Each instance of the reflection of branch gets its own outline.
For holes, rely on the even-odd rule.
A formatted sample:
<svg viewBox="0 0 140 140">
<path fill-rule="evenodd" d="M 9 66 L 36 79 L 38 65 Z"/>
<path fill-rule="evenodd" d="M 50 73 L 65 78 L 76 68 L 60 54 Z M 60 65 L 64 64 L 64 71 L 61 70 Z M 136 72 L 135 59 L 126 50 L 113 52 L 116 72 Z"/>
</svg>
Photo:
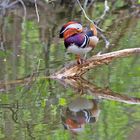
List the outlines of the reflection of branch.
<svg viewBox="0 0 140 140">
<path fill-rule="evenodd" d="M 21 86 L 25 86 L 28 85 L 26 86 L 32 85 L 30 84 L 37 80 L 40 79 L 38 80 L 43 79 L 49 78 L 48 79 L 51 77 L 47 76 L 49 77 L 46 76 L 39 78 L 38 75 L 43 72 L 45 75 L 45 69 L 39 69 L 40 61 L 41 60 L 39 60 L 36 72 L 34 72 L 31 74 L 25 77 L 19 79 L 13 80 L 10 81 L 10 80 L 6 82 L 2 80 L 1 82 L 0 80 L 0 92 L 6 92 L 13 89 L 14 88 L 16 88 L 14 87 L 19 85 Z M 9 89 L 6 89 L 7 88 Z"/>
<path fill-rule="evenodd" d="M 0 104 L 0 108 L 5 109 L 9 109 L 10 110 L 12 114 L 12 118 L 15 123 L 19 123 L 18 120 L 18 116 L 19 106 L 18 101 L 17 103 L 13 105 L 9 104 Z"/>
<path fill-rule="evenodd" d="M 32 79 L 31 77 L 30 77 L 23 79 L 19 79 L 11 81 L 4 83 L 0 83 L 0 89 L 2 90 L 3 88 L 3 92 L 6 86 L 11 87 L 15 85 L 20 85 L 28 83 L 30 80 L 30 82 L 34 80 L 36 78 Z"/>
<path fill-rule="evenodd" d="M 30 139 L 35 139 L 34 135 L 33 137 L 32 134 L 32 130 L 30 129 L 32 129 L 29 123 L 27 121 L 26 126 L 27 124 L 27 129 L 28 135 L 32 138 Z"/>
<path fill-rule="evenodd" d="M 136 54 L 140 54 L 140 48 L 133 48 L 129 49 L 126 49 L 112 52 L 99 55 L 93 56 L 90 58 L 86 60 L 87 61 L 80 65 L 77 65 L 76 63 L 68 68 L 63 68 L 59 71 L 55 73 L 55 74 L 51 76 L 53 78 L 62 79 L 62 78 L 78 76 L 78 77 L 81 76 L 89 70 L 96 67 L 101 65 L 110 63 L 111 62 L 115 59 L 122 57 L 125 57 Z"/>
<path fill-rule="evenodd" d="M 13 89 L 15 86 L 20 85 L 25 85 L 23 86 L 28 85 L 32 82 L 36 80 L 36 76 L 33 72 L 33 74 L 27 77 L 21 78 L 23 79 L 18 79 L 6 82 L 2 81 L 0 81 L 0 92 L 6 92 Z"/>
<path fill-rule="evenodd" d="M 105 99 L 112 100 L 125 103 L 130 104 L 140 104 L 140 98 L 131 97 L 124 95 L 114 92 L 107 88 L 103 88 L 105 89 L 96 86 L 91 83 L 90 83 L 84 79 L 80 78 L 69 78 L 67 79 L 63 79 L 63 81 L 67 84 L 71 85 L 74 88 L 78 89 L 82 89 L 86 91 L 87 92 L 88 92 L 94 96 L 95 96 L 101 99 Z"/>
</svg>

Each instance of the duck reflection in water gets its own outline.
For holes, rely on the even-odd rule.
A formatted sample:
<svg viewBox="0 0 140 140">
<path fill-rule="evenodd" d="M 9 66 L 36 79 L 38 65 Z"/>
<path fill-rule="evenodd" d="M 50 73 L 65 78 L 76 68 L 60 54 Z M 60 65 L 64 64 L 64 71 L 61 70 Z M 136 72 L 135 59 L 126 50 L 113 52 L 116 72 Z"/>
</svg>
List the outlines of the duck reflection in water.
<svg viewBox="0 0 140 140">
<path fill-rule="evenodd" d="M 70 103 L 67 107 L 62 109 L 62 115 L 61 115 L 63 126 L 64 124 L 64 128 L 69 130 L 73 132 L 74 133 L 82 132 L 83 131 L 86 124 L 89 123 L 93 124 L 94 123 L 97 121 L 100 113 L 100 110 L 98 104 L 98 100 L 94 99 L 87 99 L 80 97 L 77 98 Z"/>
</svg>

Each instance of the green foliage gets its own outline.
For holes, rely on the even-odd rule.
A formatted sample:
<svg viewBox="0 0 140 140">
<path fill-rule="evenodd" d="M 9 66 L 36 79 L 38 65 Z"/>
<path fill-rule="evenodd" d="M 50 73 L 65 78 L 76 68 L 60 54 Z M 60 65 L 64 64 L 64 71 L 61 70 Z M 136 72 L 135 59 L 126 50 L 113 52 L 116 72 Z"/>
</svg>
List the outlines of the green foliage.
<svg viewBox="0 0 140 140">
<path fill-rule="evenodd" d="M 22 117 L 24 121 L 31 121 L 32 120 L 31 116 L 31 112 L 28 110 L 24 110 L 23 113 L 23 117 Z"/>
<path fill-rule="evenodd" d="M 115 3 L 115 7 L 118 8 L 122 7 L 125 3 L 125 2 L 121 0 L 117 0 Z"/>
<path fill-rule="evenodd" d="M 52 115 L 56 115 L 57 113 L 57 106 L 51 104 L 51 113 Z"/>
<path fill-rule="evenodd" d="M 46 107 L 46 103 L 47 99 L 43 99 L 41 103 L 41 105 L 43 108 Z"/>
</svg>

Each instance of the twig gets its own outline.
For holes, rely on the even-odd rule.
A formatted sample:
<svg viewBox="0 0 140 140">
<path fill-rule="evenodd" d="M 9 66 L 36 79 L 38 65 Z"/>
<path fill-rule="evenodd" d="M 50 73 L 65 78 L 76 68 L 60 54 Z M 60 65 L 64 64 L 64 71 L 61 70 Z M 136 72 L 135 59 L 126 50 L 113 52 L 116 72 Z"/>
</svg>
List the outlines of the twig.
<svg viewBox="0 0 140 140">
<path fill-rule="evenodd" d="M 4 45 L 3 41 L 1 42 L 0 43 L 0 50 L 5 51 Z"/>
<path fill-rule="evenodd" d="M 99 19 L 101 20 L 104 19 L 104 18 L 106 14 L 109 10 L 110 9 L 108 5 L 108 1 L 106 0 L 105 0 L 104 5 L 104 11 L 102 15 L 101 15 Z"/>
<path fill-rule="evenodd" d="M 38 9 L 37 3 L 36 0 L 34 0 L 35 2 L 35 7 L 37 18 L 38 23 L 40 20 Z"/>
<path fill-rule="evenodd" d="M 104 32 L 103 30 L 96 25 L 95 26 L 95 22 L 88 17 L 83 7 L 82 7 L 80 2 L 78 1 L 80 0 L 77 0 L 78 3 L 85 16 L 85 18 L 93 24 L 94 24 L 94 25 L 99 31 Z"/>
<path fill-rule="evenodd" d="M 99 31 L 100 35 L 105 42 L 105 48 L 108 49 L 110 44 L 110 43 L 106 37 L 103 33 Z M 102 50 L 102 52 L 103 52 L 103 51 Z"/>
<path fill-rule="evenodd" d="M 12 1 L 9 5 L 8 4 L 6 8 L 9 8 L 13 6 L 19 2 L 18 0 L 17 0 L 13 2 Z"/>
<path fill-rule="evenodd" d="M 0 9 L 1 9 L 4 8 L 2 9 L 6 8 L 9 2 L 9 0 L 4 0 L 6 1 L 2 1 L 0 4 L 1 8 Z"/>
<path fill-rule="evenodd" d="M 88 1 L 89 0 L 85 0 L 84 4 L 83 8 L 84 7 L 85 10 L 88 2 Z"/>
<path fill-rule="evenodd" d="M 24 11 L 23 23 L 25 23 L 27 14 L 26 9 L 26 7 L 23 1 L 21 0 L 17 0 L 22 4 Z"/>
<path fill-rule="evenodd" d="M 5 15 L 7 6 L 9 2 L 9 0 L 4 0 L 6 1 L 2 1 L 0 4 L 0 8 L 1 12 L 0 14 L 4 16 Z"/>
<path fill-rule="evenodd" d="M 77 1 L 78 3 L 85 16 L 85 18 L 89 21 L 96 27 L 104 41 L 105 41 L 105 48 L 108 48 L 110 43 L 107 39 L 103 33 L 104 31 L 95 24 L 95 22 L 88 17 L 84 9 L 81 5 L 80 1 L 78 0 Z M 107 4 L 107 0 L 105 0 L 105 11 L 109 10 L 109 8 Z M 105 12 L 104 12 L 105 14 L 107 13 Z M 103 16 L 104 16 L 104 15 L 103 14 Z"/>
<path fill-rule="evenodd" d="M 87 9 L 96 1 L 94 0 L 90 0 L 90 2 L 87 7 Z"/>
</svg>

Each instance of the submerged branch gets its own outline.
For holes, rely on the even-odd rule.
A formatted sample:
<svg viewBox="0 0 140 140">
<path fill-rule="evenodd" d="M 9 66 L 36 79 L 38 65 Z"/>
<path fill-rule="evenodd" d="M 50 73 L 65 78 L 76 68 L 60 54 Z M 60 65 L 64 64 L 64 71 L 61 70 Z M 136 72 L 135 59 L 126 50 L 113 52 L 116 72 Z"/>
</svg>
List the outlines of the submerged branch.
<svg viewBox="0 0 140 140">
<path fill-rule="evenodd" d="M 70 65 L 67 69 L 66 67 L 62 68 L 62 69 L 51 76 L 51 78 L 61 79 L 71 77 L 79 77 L 81 76 L 89 70 L 96 67 L 101 65 L 110 63 L 111 62 L 115 59 L 123 57 L 125 57 L 135 54 L 140 54 L 140 48 L 133 48 L 129 49 L 126 49 L 112 52 L 99 55 L 92 56 L 92 57 L 86 60 L 87 61 L 80 65 L 77 65 L 76 63 L 71 66 Z"/>
</svg>

